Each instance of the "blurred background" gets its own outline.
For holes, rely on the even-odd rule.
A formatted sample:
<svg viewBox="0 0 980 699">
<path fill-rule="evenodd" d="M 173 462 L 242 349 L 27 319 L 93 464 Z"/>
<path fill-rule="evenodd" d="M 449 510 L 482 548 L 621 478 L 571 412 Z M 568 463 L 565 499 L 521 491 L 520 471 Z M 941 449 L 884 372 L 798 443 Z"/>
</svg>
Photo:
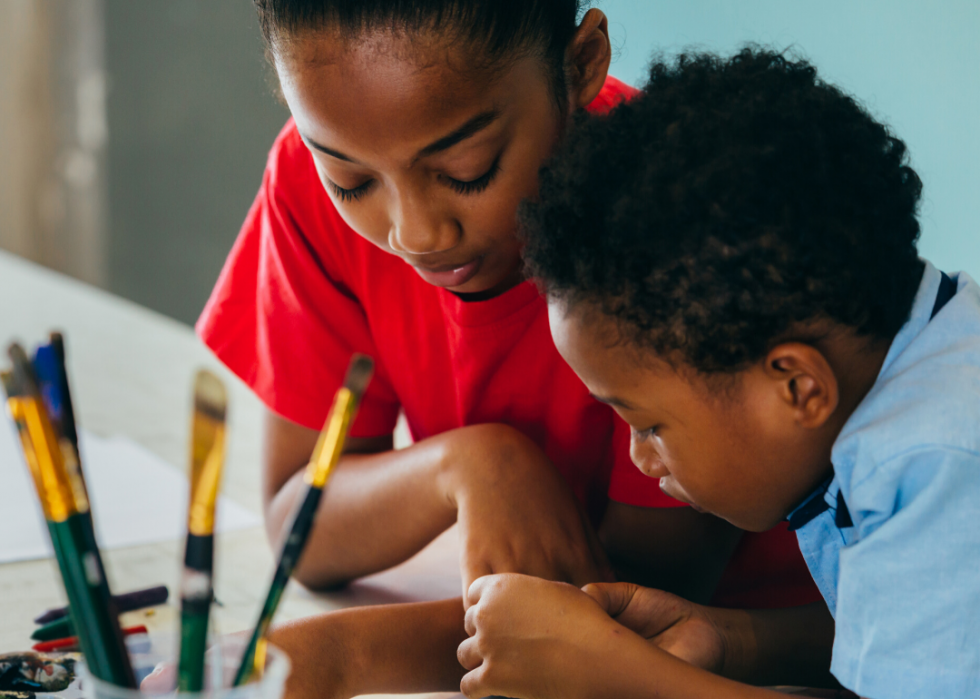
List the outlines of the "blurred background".
<svg viewBox="0 0 980 699">
<path fill-rule="evenodd" d="M 172 0 L 152 3 L 127 0 L 0 0 L 0 247 L 103 288 L 186 323 L 192 323 L 201 310 L 261 180 L 266 152 L 289 114 L 274 98 L 273 84 L 250 0 Z M 592 4 L 607 12 L 616 53 L 612 74 L 639 86 L 653 52 L 670 55 L 687 48 L 731 52 L 747 41 L 793 50 L 814 62 L 825 77 L 853 94 L 909 144 L 913 165 L 925 182 L 921 252 L 948 272 L 963 269 L 980 278 L 980 209 L 974 197 L 980 181 L 980 7 L 978 0 L 821 0 L 598 0 Z"/>
</svg>

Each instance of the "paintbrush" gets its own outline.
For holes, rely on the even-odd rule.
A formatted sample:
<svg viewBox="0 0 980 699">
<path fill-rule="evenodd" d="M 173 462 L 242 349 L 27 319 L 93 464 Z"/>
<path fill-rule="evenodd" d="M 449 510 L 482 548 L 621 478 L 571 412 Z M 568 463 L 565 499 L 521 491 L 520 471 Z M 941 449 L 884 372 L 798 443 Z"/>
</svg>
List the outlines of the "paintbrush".
<svg viewBox="0 0 980 699">
<path fill-rule="evenodd" d="M 322 494 L 343 451 L 344 443 L 361 398 L 370 380 L 373 370 L 373 361 L 365 355 L 355 354 L 351 361 L 344 384 L 336 393 L 332 407 L 324 425 L 305 474 L 306 490 L 302 498 L 298 499 L 292 513 L 287 535 L 282 546 L 277 566 L 266 599 L 235 678 L 235 687 L 248 682 L 255 670 L 257 656 L 256 652 L 270 624 L 286 586 L 306 543 Z"/>
<path fill-rule="evenodd" d="M 225 426 L 227 399 L 225 387 L 219 379 L 209 372 L 201 370 L 197 375 L 195 382 L 191 445 L 190 490 L 188 516 L 188 530 L 181 587 L 181 629 L 178 674 L 178 689 L 182 692 L 198 692 L 203 689 L 205 656 L 210 606 L 213 598 L 213 538 L 215 519 L 215 508 L 225 453 Z"/>
<path fill-rule="evenodd" d="M 38 346 L 31 364 L 38 390 L 58 439 L 66 469 L 73 488 L 77 488 L 76 500 L 89 500 L 81 462 L 77 431 L 65 360 L 65 351 L 63 337 L 60 333 L 51 333 L 51 344 Z"/>
<path fill-rule="evenodd" d="M 136 684 L 118 622 L 118 612 L 112 599 L 94 534 L 90 508 L 79 468 L 70 469 L 65 460 L 65 440 L 55 430 L 39 390 L 32 363 L 19 345 L 12 345 L 9 351 L 14 370 L 2 374 L 2 383 L 8 398 L 8 409 L 17 426 L 25 457 L 40 500 L 65 589 L 73 624 L 79 634 L 79 641 L 89 669 L 95 677 L 122 687 L 135 688 Z"/>
</svg>

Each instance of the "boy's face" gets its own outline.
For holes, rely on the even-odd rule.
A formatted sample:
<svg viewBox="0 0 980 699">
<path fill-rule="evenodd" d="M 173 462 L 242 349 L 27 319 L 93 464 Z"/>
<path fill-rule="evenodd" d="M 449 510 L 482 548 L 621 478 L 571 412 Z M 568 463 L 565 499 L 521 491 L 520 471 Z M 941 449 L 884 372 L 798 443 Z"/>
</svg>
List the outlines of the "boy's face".
<svg viewBox="0 0 980 699">
<path fill-rule="evenodd" d="M 559 352 L 597 399 L 612 406 L 631 427 L 631 458 L 646 476 L 659 479 L 663 492 L 702 511 L 712 513 L 741 528 L 759 532 L 777 525 L 824 478 L 830 463 L 819 435 L 799 426 L 795 411 L 786 405 L 785 386 L 760 366 L 709 382 L 691 372 L 675 369 L 663 360 L 617 341 L 616 323 L 596 310 L 576 307 L 569 314 L 564 303 L 549 300 L 551 330 Z"/>
</svg>

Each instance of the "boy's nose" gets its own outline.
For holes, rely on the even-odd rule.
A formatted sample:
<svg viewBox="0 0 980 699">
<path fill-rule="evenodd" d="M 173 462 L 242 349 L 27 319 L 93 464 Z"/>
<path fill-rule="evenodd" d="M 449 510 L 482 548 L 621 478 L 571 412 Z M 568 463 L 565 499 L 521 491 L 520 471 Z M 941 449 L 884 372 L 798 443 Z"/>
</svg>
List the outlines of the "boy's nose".
<svg viewBox="0 0 980 699">
<path fill-rule="evenodd" d="M 632 461 L 643 474 L 651 478 L 658 479 L 669 475 L 669 471 L 660 456 L 653 447 L 647 444 L 639 441 L 635 438 L 631 438 L 630 449 L 630 456 Z"/>
</svg>

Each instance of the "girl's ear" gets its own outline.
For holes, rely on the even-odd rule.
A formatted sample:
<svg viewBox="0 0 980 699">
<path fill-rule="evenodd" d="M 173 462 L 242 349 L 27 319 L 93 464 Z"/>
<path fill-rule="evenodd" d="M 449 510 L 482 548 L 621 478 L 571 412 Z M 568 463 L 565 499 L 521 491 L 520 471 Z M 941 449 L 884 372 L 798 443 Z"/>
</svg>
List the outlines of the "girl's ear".
<svg viewBox="0 0 980 699">
<path fill-rule="evenodd" d="M 791 411 L 797 424 L 808 429 L 815 429 L 824 425 L 834 413 L 839 403 L 839 389 L 837 377 L 828 361 L 818 349 L 804 343 L 784 343 L 773 348 L 766 357 L 764 369 L 767 377 L 774 382 L 783 405 Z"/>
<path fill-rule="evenodd" d="M 593 8 L 586 13 L 573 37 L 566 54 L 566 67 L 568 76 L 569 106 L 571 110 L 587 107 L 596 97 L 602 88 L 606 78 L 611 60 L 611 48 L 608 31 L 608 20 L 602 11 Z"/>
</svg>

